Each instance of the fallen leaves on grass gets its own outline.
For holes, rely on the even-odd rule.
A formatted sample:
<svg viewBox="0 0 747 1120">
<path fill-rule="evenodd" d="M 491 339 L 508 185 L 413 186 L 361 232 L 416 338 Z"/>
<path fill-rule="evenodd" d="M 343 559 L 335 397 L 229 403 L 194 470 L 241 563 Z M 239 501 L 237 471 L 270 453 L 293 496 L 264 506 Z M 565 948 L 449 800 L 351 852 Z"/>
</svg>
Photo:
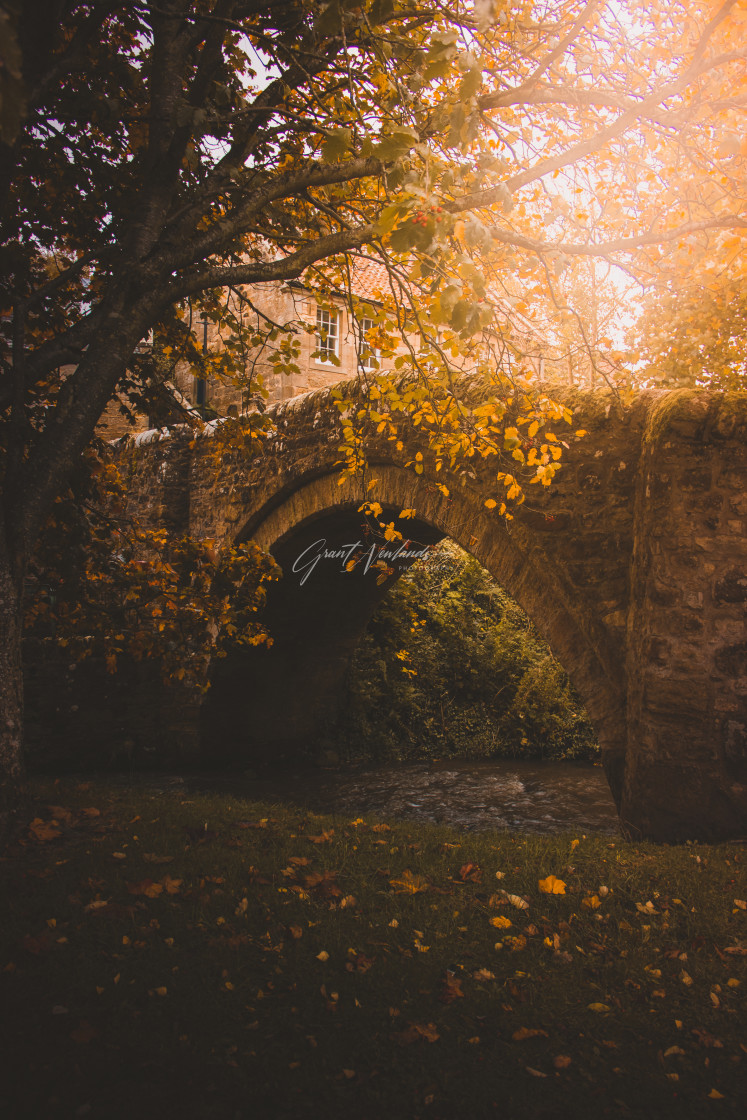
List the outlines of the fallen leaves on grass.
<svg viewBox="0 0 747 1120">
<path fill-rule="evenodd" d="M 57 838 L 62 834 L 61 830 L 58 826 L 58 822 L 54 819 L 45 822 L 42 818 L 36 817 L 30 824 L 28 830 L 35 840 L 40 843 L 44 843 Z"/>
<path fill-rule="evenodd" d="M 57 824 L 61 823 L 65 825 L 72 825 L 74 822 L 74 816 L 72 812 L 64 806 L 54 805 L 48 805 L 46 810 L 49 815 Z"/>
<path fill-rule="evenodd" d="M 691 1032 L 701 1046 L 708 1048 L 723 1049 L 723 1043 L 704 1029 L 700 1028 L 693 1028 Z"/>
<path fill-rule="evenodd" d="M 502 898 L 512 906 L 517 909 L 522 910 L 529 910 L 529 902 L 524 898 L 516 894 L 506 892 L 505 890 L 500 890 L 497 896 L 492 896 L 490 902 L 491 904 L 494 898 Z"/>
<path fill-rule="evenodd" d="M 350 958 L 346 964 L 346 971 L 352 972 L 365 973 L 374 965 L 375 958 L 369 957 L 352 949 L 347 951 Z"/>
<path fill-rule="evenodd" d="M 540 879 L 538 883 L 539 889 L 544 893 L 562 895 L 566 893 L 566 883 L 552 874 L 544 879 Z"/>
<path fill-rule="evenodd" d="M 180 891 L 183 880 L 166 875 L 159 881 L 147 878 L 137 882 L 130 882 L 126 883 L 127 889 L 130 894 L 137 895 L 142 895 L 149 898 L 155 898 L 161 895 L 165 890 L 167 894 L 174 895 Z"/>
<path fill-rule="evenodd" d="M 440 1036 L 434 1023 L 430 1022 L 426 1024 L 410 1023 L 404 1031 L 394 1034 L 393 1037 L 400 1045 L 407 1045 L 425 1040 L 432 1043 L 438 1040 Z"/>
<path fill-rule="evenodd" d="M 462 990 L 462 981 L 452 973 L 447 971 L 442 979 L 442 984 L 439 996 L 440 1002 L 448 1004 L 459 998 L 464 998 L 464 993 Z"/>
<path fill-rule="evenodd" d="M 144 895 L 145 897 L 154 898 L 158 897 L 164 890 L 163 884 L 148 878 L 140 881 L 126 884 L 128 892 L 134 895 Z"/>
<path fill-rule="evenodd" d="M 336 879 L 337 871 L 326 870 L 322 872 L 312 872 L 304 876 L 301 881 L 304 889 L 318 898 L 328 900 L 341 897 L 343 892 Z"/>
<path fill-rule="evenodd" d="M 424 891 L 428 889 L 429 883 L 426 878 L 407 869 L 398 878 L 394 878 L 389 880 L 390 885 L 394 888 L 395 893 L 409 893 L 413 894 Z"/>
<path fill-rule="evenodd" d="M 261 885 L 266 885 L 269 883 L 269 879 L 262 875 L 257 868 L 251 865 L 246 870 L 246 875 L 249 881 L 249 882 Z"/>
<path fill-rule="evenodd" d="M 568 869 L 570 886 L 554 875 L 537 878 L 547 865 L 567 866 L 568 840 L 554 850 L 548 842 L 529 862 L 521 841 L 487 843 L 469 836 L 461 846 L 407 833 L 407 827 L 374 826 L 381 839 L 339 824 L 337 837 L 326 818 L 295 817 L 239 824 L 258 831 L 241 836 L 242 858 L 186 845 L 180 816 L 170 837 L 148 819 L 155 809 L 144 809 L 139 844 L 105 804 L 105 820 L 117 836 L 99 845 L 80 842 L 81 822 L 96 820 L 56 805 L 40 809 L 22 842 L 29 865 L 23 885 L 48 890 L 37 878 L 65 879 L 65 888 L 14 933 L 17 972 L 67 967 L 68 954 L 84 953 L 84 935 L 108 963 L 90 977 L 89 993 L 97 1003 L 73 1002 L 67 1021 L 56 1021 L 68 1049 L 79 1043 L 78 1056 L 101 1030 L 110 996 L 146 1021 L 145 1000 L 155 1023 L 172 1004 L 176 1019 L 187 983 L 187 954 L 202 942 L 210 959 L 230 968 L 212 985 L 229 1015 L 247 999 L 247 1030 L 261 1029 L 255 1001 L 263 1000 L 261 1028 L 270 1031 L 279 1021 L 302 1022 L 310 992 L 329 1025 L 345 1033 L 352 1015 L 361 1030 L 391 1002 L 401 1002 L 403 1013 L 391 1008 L 381 1043 L 390 1048 L 444 1040 L 444 1047 L 400 1055 L 399 1062 L 440 1068 L 456 1044 L 490 1048 L 496 1038 L 491 1008 L 507 1012 L 498 1036 L 514 1043 L 513 1054 L 537 1059 L 545 1070 L 523 1065 L 528 1077 L 576 1079 L 560 1072 L 570 1067 L 583 1077 L 591 1045 L 604 1062 L 625 1064 L 625 1047 L 598 1036 L 638 1018 L 637 1030 L 651 1029 L 658 1083 L 687 1078 L 691 1057 L 700 1064 L 699 1099 L 733 1093 L 723 1070 L 741 1055 L 728 1016 L 735 1014 L 747 945 L 737 937 L 744 915 L 734 892 L 743 893 L 735 855 L 717 896 L 724 925 L 711 934 L 696 925 L 708 910 L 708 895 L 694 892 L 680 912 L 662 884 L 676 881 L 651 872 L 654 856 L 625 847 L 622 868 L 604 858 Z M 571 993 L 561 1039 L 542 1000 L 560 991 Z M 210 819 L 223 839 L 237 826 L 207 802 L 189 817 Z M 340 1054 L 332 1075 L 350 1081 L 370 1075 L 351 1055 Z M 69 838 L 72 857 L 93 856 L 76 877 L 58 869 Z M 723 1041 L 689 1024 L 713 1014 Z M 136 863 L 139 856 L 148 866 L 178 860 L 178 878 Z M 549 1021 L 547 1030 L 519 1025 L 522 1018 Z M 334 856 L 341 836 L 353 837 L 349 851 Z M 92 823 L 84 831 L 103 841 L 102 823 Z M 165 966 L 155 958 L 165 943 L 172 951 Z M 113 848 L 128 859 L 114 869 Z M 311 870 L 333 861 L 344 870 Z M 204 824 L 193 836 L 199 843 L 207 834 Z M 490 959 L 498 973 L 477 966 Z M 501 889 L 503 880 L 525 896 Z M 648 1019 L 652 1007 L 669 1012 Z M 550 894 L 573 898 L 554 904 Z M 401 866 L 415 860 L 419 873 Z M 245 966 L 249 981 L 233 972 Z M 284 1053 L 284 1071 L 295 1052 Z M 143 969 L 133 982 L 135 961 Z M 42 1008 L 49 1017 L 52 995 Z M 370 1036 L 382 1028 L 372 1020 Z M 408 898 L 427 891 L 428 899 Z"/>
<path fill-rule="evenodd" d="M 472 974 L 474 979 L 484 981 L 495 980 L 495 974 L 489 970 L 484 968 L 482 968 L 477 970 Z"/>
</svg>

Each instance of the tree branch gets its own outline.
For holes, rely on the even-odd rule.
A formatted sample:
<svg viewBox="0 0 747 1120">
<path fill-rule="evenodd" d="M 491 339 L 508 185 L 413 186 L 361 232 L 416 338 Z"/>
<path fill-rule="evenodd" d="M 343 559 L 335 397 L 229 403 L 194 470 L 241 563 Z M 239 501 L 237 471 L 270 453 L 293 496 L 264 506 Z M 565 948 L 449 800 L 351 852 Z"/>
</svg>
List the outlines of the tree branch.
<svg viewBox="0 0 747 1120">
<path fill-rule="evenodd" d="M 712 229 L 747 229 L 747 218 L 743 218 L 738 215 L 731 215 L 726 217 L 709 219 L 688 223 L 672 230 L 614 239 L 607 242 L 569 243 L 559 242 L 555 243 L 536 240 L 493 227 L 490 232 L 492 237 L 503 244 L 524 248 L 539 255 L 558 254 L 570 256 L 606 257 L 613 253 L 633 250 L 649 245 L 664 244 L 681 239 L 691 234 Z"/>
<path fill-rule="evenodd" d="M 313 163 L 300 173 L 276 176 L 252 194 L 224 218 L 217 221 L 202 235 L 193 238 L 180 250 L 170 244 L 147 263 L 150 270 L 173 271 L 204 259 L 223 248 L 244 231 L 252 217 L 272 202 L 296 196 L 307 189 L 381 175 L 386 166 L 379 160 L 370 156 L 336 164 L 322 165 Z"/>
<path fill-rule="evenodd" d="M 174 280 L 159 292 L 159 303 L 168 303 L 209 288 L 296 279 L 310 266 L 324 259 L 371 242 L 378 236 L 375 225 L 367 225 L 329 235 L 306 245 L 301 249 L 282 258 L 271 262 L 251 262 L 244 265 L 211 266 L 194 273 L 188 273 Z"/>
</svg>

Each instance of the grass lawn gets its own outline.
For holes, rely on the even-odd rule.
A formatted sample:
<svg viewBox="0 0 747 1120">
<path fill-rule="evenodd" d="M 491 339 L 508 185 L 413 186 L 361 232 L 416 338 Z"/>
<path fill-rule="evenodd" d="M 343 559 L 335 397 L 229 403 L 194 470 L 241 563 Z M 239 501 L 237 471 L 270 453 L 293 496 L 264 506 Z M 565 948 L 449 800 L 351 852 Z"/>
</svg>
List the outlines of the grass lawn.
<svg viewBox="0 0 747 1120">
<path fill-rule="evenodd" d="M 320 816 L 293 807 L 252 803 L 223 796 L 162 792 L 66 779 L 34 782 L 29 826 L 0 862 L 3 916 L 0 931 L 0 1115 L 6 1120 L 89 1117 L 110 1120 L 334 1117 L 368 1120 L 388 1118 L 694 1118 L 744 1115 L 747 1103 L 747 1041 L 743 1001 L 747 983 L 746 849 L 737 845 L 654 846 L 579 835 L 460 834 L 448 828 Z"/>
</svg>

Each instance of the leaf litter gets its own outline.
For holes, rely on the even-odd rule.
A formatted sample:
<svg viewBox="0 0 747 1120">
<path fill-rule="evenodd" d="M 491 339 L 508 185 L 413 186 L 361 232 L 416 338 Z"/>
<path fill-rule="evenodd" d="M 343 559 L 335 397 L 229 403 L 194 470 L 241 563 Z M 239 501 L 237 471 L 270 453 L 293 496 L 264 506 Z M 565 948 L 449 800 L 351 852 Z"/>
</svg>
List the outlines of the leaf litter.
<svg viewBox="0 0 747 1120">
<path fill-rule="evenodd" d="M 390 1082 L 408 1099 L 406 1066 L 395 1056 L 413 1048 L 434 1056 L 428 1095 L 444 1103 L 459 1091 L 468 1102 L 489 1071 L 506 1084 L 548 1086 L 561 1076 L 575 1095 L 574 1115 L 592 1117 L 587 1078 L 615 1081 L 621 1117 L 649 1101 L 699 1120 L 706 1101 L 730 1112 L 747 1059 L 738 1031 L 747 955 L 745 922 L 742 853 L 726 847 L 662 848 L 618 842 L 613 846 L 591 837 L 572 846 L 576 865 L 567 867 L 568 841 L 492 835 L 444 839 L 447 829 L 337 821 L 259 805 L 228 812 L 227 804 L 196 797 L 188 807 L 160 804 L 155 817 L 144 794 L 60 782 L 0 866 L 12 910 L 0 964 L 4 1001 L 18 1027 L 7 1046 L 18 1069 L 24 1068 L 43 1006 L 26 992 L 43 977 L 47 1018 L 51 1007 L 75 1011 L 66 1039 L 96 1062 L 126 1046 L 147 1064 L 159 1034 L 156 1006 L 167 1004 L 183 1026 L 163 1067 L 177 1097 L 176 1071 L 186 1046 L 193 1071 L 221 1062 L 214 1040 L 226 1038 L 223 1069 L 234 1079 L 254 1068 L 285 1094 L 288 1067 L 312 1093 L 315 1073 L 295 1050 L 293 1023 L 303 1021 L 319 1055 L 329 1053 L 337 1077 L 353 1092 L 376 1076 L 385 1053 Z M 67 1067 L 60 1044 L 50 1042 L 49 1059 L 64 1086 Z M 140 858 L 145 865 L 171 864 L 168 874 L 127 875 Z M 388 1113 L 409 1120 L 409 1110 L 389 1094 Z M 651 1042 L 651 1062 L 637 1045 L 630 1050 L 630 1038 Z M 484 879 L 502 882 L 497 893 L 484 892 Z M 448 856 L 457 847 L 464 853 L 456 871 Z M 387 867 L 375 856 L 385 835 Z M 530 1064 L 511 1056 L 531 1046 Z M 548 865 L 564 868 L 563 878 L 545 872 Z M 333 1021 L 343 1027 L 337 1043 L 330 1032 Z M 33 894 L 18 889 L 31 876 Z"/>
</svg>

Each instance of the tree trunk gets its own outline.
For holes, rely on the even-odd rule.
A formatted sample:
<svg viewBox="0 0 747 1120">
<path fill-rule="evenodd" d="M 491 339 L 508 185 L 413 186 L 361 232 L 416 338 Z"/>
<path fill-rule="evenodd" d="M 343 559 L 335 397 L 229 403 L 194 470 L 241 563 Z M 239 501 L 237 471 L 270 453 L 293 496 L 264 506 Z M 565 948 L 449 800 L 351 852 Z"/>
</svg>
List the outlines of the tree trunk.
<svg viewBox="0 0 747 1120">
<path fill-rule="evenodd" d="M 90 347 L 74 374 L 62 382 L 61 397 L 67 402 L 60 415 L 40 433 L 25 459 L 19 454 L 14 469 L 9 455 L 0 514 L 0 841 L 8 836 L 18 816 L 25 792 L 23 679 L 21 646 L 23 627 L 24 580 L 27 560 L 56 495 L 65 487 L 126 367 L 127 360 L 146 328 L 143 309 L 139 320 L 134 314 L 122 325 L 124 316 L 118 303 L 110 316 L 106 336 Z M 26 422 L 21 401 L 14 416 L 15 432 L 22 432 Z M 83 387 L 78 391 L 78 379 L 83 378 Z"/>
<path fill-rule="evenodd" d="M 9 557 L 0 540 L 0 842 L 9 835 L 23 801 L 25 782 L 25 770 L 23 758 L 23 682 L 21 648 L 22 626 L 22 576 Z"/>
</svg>

